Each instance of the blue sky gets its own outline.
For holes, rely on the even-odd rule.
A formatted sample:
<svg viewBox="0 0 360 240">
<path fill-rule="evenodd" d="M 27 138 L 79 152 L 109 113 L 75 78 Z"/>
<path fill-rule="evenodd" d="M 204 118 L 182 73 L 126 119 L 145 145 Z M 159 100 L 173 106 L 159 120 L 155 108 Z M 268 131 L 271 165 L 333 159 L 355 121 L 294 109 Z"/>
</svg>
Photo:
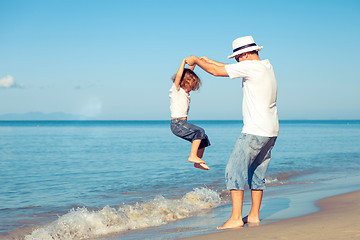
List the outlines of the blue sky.
<svg viewBox="0 0 360 240">
<path fill-rule="evenodd" d="M 190 55 L 205 56 L 221 62 L 234 63 L 226 57 L 232 52 L 231 44 L 234 39 L 241 36 L 252 35 L 258 44 L 265 47 L 260 53 L 261 59 L 269 59 L 274 67 L 278 83 L 278 110 L 280 119 L 360 119 L 360 26 L 360 1 L 353 0 L 333 1 L 241 1 L 95 1 L 91 0 L 75 1 L 14 1 L 0 1 L 0 115 L 10 113 L 41 112 L 45 113 L 60 112 L 84 115 L 97 119 L 110 120 L 161 120 L 169 118 L 169 106 L 168 91 L 171 86 L 170 78 L 177 70 L 182 59 Z M 195 70 L 203 81 L 200 91 L 191 93 L 192 99 L 189 119 L 241 119 L 241 104 L 242 98 L 241 79 L 217 78 L 209 75 L 197 67 Z"/>
</svg>

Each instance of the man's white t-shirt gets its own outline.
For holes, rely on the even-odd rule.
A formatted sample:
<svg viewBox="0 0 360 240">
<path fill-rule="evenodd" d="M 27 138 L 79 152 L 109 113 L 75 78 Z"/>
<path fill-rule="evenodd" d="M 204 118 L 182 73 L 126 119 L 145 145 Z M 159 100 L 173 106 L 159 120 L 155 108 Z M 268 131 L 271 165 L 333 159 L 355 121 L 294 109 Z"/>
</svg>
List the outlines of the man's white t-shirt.
<svg viewBox="0 0 360 240">
<path fill-rule="evenodd" d="M 176 88 L 175 84 L 173 84 L 169 91 L 171 117 L 174 118 L 178 118 L 187 117 L 189 112 L 191 97 L 190 99 L 190 94 L 186 92 L 183 88 L 179 87 L 179 89 Z"/>
<path fill-rule="evenodd" d="M 273 68 L 269 61 L 269 60 L 246 60 L 233 64 L 225 65 L 225 68 L 228 74 L 231 79 L 238 78 L 243 78 L 242 84 L 243 88 L 243 100 L 242 109 L 244 126 L 242 132 L 258 136 L 273 137 L 278 135 L 279 130 L 279 126 L 276 103 L 277 95 L 277 84 Z"/>
</svg>

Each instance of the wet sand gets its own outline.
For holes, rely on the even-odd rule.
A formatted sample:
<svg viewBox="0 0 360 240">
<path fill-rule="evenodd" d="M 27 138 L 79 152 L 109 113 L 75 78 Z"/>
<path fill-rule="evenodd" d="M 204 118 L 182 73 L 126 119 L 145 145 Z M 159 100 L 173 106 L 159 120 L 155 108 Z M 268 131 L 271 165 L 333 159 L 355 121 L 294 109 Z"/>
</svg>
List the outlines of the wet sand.
<svg viewBox="0 0 360 240">
<path fill-rule="evenodd" d="M 295 240 L 322 239 L 327 240 L 331 239 L 342 240 L 360 239 L 360 223 L 359 219 L 360 213 L 360 191 L 358 191 L 318 200 L 316 204 L 320 207 L 320 211 L 304 216 L 282 220 L 281 221 L 254 227 L 248 227 L 232 230 L 219 231 L 219 232 L 198 237 L 188 238 L 186 239 L 197 240 L 206 240 L 239 239 L 264 239 L 269 240 L 273 239 L 282 240 Z"/>
</svg>

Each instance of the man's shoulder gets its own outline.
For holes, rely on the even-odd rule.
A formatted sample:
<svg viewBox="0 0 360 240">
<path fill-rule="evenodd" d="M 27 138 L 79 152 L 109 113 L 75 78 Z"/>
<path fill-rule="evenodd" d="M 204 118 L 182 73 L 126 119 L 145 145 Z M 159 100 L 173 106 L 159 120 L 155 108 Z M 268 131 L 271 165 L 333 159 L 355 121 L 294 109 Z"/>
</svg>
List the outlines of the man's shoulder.
<svg viewBox="0 0 360 240">
<path fill-rule="evenodd" d="M 268 65 L 271 65 L 269 61 L 267 59 L 265 60 L 246 60 L 239 62 L 231 64 L 226 65 L 226 68 L 239 69 L 248 69 L 257 68 Z"/>
<path fill-rule="evenodd" d="M 267 59 L 263 59 L 265 60 L 245 60 L 240 62 L 229 64 L 227 65 L 238 66 L 246 66 L 257 65 L 266 64 L 270 64 L 270 61 Z"/>
<path fill-rule="evenodd" d="M 244 64 L 240 66 L 242 67 L 252 69 L 264 69 L 272 68 L 272 66 L 269 60 L 267 59 L 263 60 L 250 60 L 241 62 L 239 62 Z"/>
</svg>

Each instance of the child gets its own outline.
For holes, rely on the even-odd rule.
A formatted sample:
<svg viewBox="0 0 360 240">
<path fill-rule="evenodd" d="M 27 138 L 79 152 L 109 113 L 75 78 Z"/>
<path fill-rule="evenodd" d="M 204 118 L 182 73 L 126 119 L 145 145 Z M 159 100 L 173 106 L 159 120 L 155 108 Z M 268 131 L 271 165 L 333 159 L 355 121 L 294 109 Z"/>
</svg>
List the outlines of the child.
<svg viewBox="0 0 360 240">
<path fill-rule="evenodd" d="M 173 82 L 174 82 L 170 90 L 170 94 L 169 96 L 170 100 L 171 122 L 171 130 L 173 134 L 188 141 L 192 142 L 191 152 L 188 161 L 194 163 L 194 167 L 205 170 L 209 170 L 210 169 L 202 159 L 204 153 L 205 147 L 210 146 L 209 140 L 203 129 L 188 122 L 187 121 L 187 116 L 189 111 L 190 99 L 189 91 L 198 90 L 201 84 L 200 80 L 196 74 L 192 71 L 196 65 L 191 66 L 187 69 L 185 68 L 185 58 L 179 68 L 176 75 L 172 77 Z"/>
</svg>

